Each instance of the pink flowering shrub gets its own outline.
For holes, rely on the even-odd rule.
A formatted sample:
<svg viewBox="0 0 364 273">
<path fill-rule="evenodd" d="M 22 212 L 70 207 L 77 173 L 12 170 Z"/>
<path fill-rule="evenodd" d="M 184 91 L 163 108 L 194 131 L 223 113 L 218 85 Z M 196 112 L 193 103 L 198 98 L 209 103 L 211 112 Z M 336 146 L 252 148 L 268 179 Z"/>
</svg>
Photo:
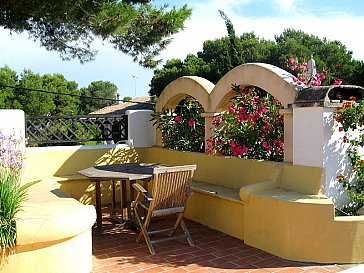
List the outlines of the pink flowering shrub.
<svg viewBox="0 0 364 273">
<path fill-rule="evenodd" d="M 213 118 L 213 124 L 215 128 L 213 137 L 207 140 L 208 144 L 205 152 L 212 153 L 216 153 L 220 155 L 227 155 L 245 158 L 279 161 L 283 161 L 284 139 L 284 131 L 283 116 L 279 114 L 279 110 L 282 108 L 281 103 L 265 91 L 252 86 L 242 87 L 234 84 L 233 89 L 237 95 L 231 100 L 231 104 L 226 111 Z"/>
<path fill-rule="evenodd" d="M 342 85 L 342 80 L 337 78 L 332 75 L 325 69 L 322 70 L 322 72 L 318 72 L 315 61 L 311 59 L 307 62 L 303 61 L 299 61 L 297 57 L 290 55 L 287 61 L 286 65 L 289 72 L 295 76 L 293 79 L 295 83 L 299 86 L 304 85 L 316 86 L 320 86 L 324 84 L 331 84 L 333 79 L 333 85 Z"/>
<path fill-rule="evenodd" d="M 204 124 L 205 126 L 204 118 L 200 116 L 204 109 L 197 101 L 191 97 L 188 97 L 180 103 L 173 112 L 167 109 L 163 109 L 161 113 L 153 113 L 153 119 L 157 127 L 161 130 L 164 147 L 173 149 L 189 151 L 202 152 L 204 151 L 204 131 L 205 133 Z"/>
</svg>

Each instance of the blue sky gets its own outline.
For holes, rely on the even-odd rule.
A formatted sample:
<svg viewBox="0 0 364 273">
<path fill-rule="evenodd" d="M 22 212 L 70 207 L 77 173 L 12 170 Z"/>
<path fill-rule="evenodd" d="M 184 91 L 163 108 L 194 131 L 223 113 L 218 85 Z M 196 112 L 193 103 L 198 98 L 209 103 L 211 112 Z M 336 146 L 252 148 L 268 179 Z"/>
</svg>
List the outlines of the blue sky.
<svg viewBox="0 0 364 273">
<path fill-rule="evenodd" d="M 151 2 L 157 5 L 161 5 L 168 2 L 168 6 L 179 6 L 186 4 L 194 10 L 191 17 L 186 23 L 186 29 L 174 36 L 174 40 L 160 56 L 164 61 L 173 58 L 184 59 L 188 53 L 196 53 L 202 49 L 203 41 L 222 37 L 226 35 L 225 25 L 218 12 L 219 9 L 223 10 L 233 22 L 237 34 L 239 35 L 245 32 L 255 32 L 260 38 L 273 39 L 275 35 L 281 34 L 285 28 L 292 28 L 330 40 L 340 40 L 348 49 L 353 51 L 353 57 L 358 60 L 364 60 L 364 4 L 363 0 L 270 0 L 223 0 L 175 1 L 158 0 Z M 75 80 L 81 87 L 86 86 L 93 81 L 100 80 L 109 81 L 117 84 L 120 96 L 143 96 L 148 94 L 150 81 L 154 71 L 140 67 L 130 57 L 115 50 L 107 44 L 96 41 L 94 46 L 99 52 L 95 61 L 81 65 L 78 61 L 62 61 L 55 52 L 49 52 L 39 46 L 39 42 L 34 42 L 28 39 L 26 34 L 19 35 L 15 34 L 10 35 L 8 31 L 0 29 L 0 67 L 6 65 L 20 73 L 26 68 L 40 74 L 51 73 L 61 73 L 69 80 Z"/>
</svg>

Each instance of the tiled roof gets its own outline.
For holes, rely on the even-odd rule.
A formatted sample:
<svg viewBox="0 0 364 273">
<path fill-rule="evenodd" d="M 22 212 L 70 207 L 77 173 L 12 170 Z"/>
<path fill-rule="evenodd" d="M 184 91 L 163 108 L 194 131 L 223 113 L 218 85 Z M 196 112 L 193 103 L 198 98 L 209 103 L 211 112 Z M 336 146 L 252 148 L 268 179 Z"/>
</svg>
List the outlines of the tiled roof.
<svg viewBox="0 0 364 273">
<path fill-rule="evenodd" d="M 110 114 L 114 115 L 123 114 L 128 110 L 151 110 L 154 104 L 151 100 L 150 96 L 145 96 L 143 97 L 138 97 L 131 100 L 133 101 L 128 102 L 124 102 L 105 107 L 92 112 L 89 114 Z"/>
</svg>

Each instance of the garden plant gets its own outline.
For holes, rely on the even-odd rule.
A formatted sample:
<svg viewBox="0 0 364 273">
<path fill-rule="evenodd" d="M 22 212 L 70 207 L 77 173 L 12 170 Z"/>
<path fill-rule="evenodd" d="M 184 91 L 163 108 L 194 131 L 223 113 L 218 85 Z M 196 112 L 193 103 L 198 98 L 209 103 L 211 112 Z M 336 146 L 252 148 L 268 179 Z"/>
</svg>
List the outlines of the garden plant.
<svg viewBox="0 0 364 273">
<path fill-rule="evenodd" d="M 164 108 L 161 113 L 154 113 L 153 116 L 154 123 L 161 132 L 163 140 L 164 147 L 172 149 L 187 151 L 204 152 L 204 139 L 205 129 L 204 131 L 205 122 L 203 117 L 201 117 L 201 113 L 204 111 L 202 107 L 198 102 L 198 101 L 191 97 L 188 97 L 181 102 L 174 111 Z"/>
<path fill-rule="evenodd" d="M 232 88 L 236 93 L 226 111 L 218 115 L 213 118 L 214 136 L 207 140 L 208 144 L 206 151 L 209 153 L 214 153 L 245 158 L 270 160 L 273 161 L 282 161 L 284 144 L 283 116 L 278 112 L 282 107 L 281 103 L 264 90 L 251 86 L 245 86 L 233 85 Z"/>
<path fill-rule="evenodd" d="M 344 102 L 343 106 L 339 107 L 334 117 L 334 118 L 339 124 L 339 128 L 338 130 L 345 133 L 343 137 L 343 142 L 349 145 L 347 152 L 350 159 L 351 169 L 350 173 L 342 173 L 338 176 L 338 180 L 341 184 L 343 188 L 348 194 L 350 202 L 340 210 L 344 212 L 345 214 L 356 215 L 360 208 L 364 207 L 364 161 L 363 157 L 364 145 L 364 129 L 363 125 L 364 119 L 364 102 L 357 103 L 356 98 L 352 96 L 349 101 Z"/>
<path fill-rule="evenodd" d="M 21 148 L 22 139 L 16 137 L 14 133 L 9 135 L 4 134 L 0 130 L 0 234 L 1 264 L 8 253 L 14 250 L 16 243 L 16 215 L 21 209 L 21 203 L 25 200 L 27 189 L 32 185 L 39 181 L 30 182 L 23 185 L 21 183 L 21 173 L 23 166 L 23 152 Z"/>
</svg>

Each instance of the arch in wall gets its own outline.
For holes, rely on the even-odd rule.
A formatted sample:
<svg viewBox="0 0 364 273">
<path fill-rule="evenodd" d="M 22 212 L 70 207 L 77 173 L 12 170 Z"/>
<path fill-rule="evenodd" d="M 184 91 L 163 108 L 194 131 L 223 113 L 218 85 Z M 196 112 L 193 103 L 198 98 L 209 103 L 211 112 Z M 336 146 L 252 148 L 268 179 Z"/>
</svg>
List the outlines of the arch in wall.
<svg viewBox="0 0 364 273">
<path fill-rule="evenodd" d="M 211 125 L 212 118 L 215 114 L 225 110 L 230 100 L 234 95 L 231 86 L 233 84 L 244 86 L 256 86 L 268 92 L 282 103 L 285 109 L 281 112 L 284 116 L 284 136 L 285 142 L 284 161 L 289 162 L 293 162 L 293 120 L 292 109 L 287 108 L 291 104 L 293 104 L 298 95 L 298 90 L 306 86 L 298 86 L 294 81 L 294 76 L 288 72 L 282 69 L 269 64 L 261 63 L 248 63 L 239 66 L 233 69 L 223 76 L 216 85 L 203 78 L 194 76 L 187 76 L 179 78 L 170 83 L 163 91 L 158 99 L 156 107 L 156 112 L 161 112 L 164 107 L 166 107 L 173 110 L 178 103 L 188 94 L 198 100 L 204 109 L 205 119 L 205 139 L 209 138 L 212 134 Z M 157 145 L 162 146 L 161 134 L 157 129 Z"/>
<path fill-rule="evenodd" d="M 167 85 L 159 97 L 156 104 L 156 111 L 161 112 L 163 108 L 174 109 L 182 99 L 189 95 L 197 99 L 204 109 L 209 109 L 211 104 L 209 96 L 213 89 L 215 85 L 211 82 L 201 77 L 193 76 L 183 76 L 173 81 Z"/>
<path fill-rule="evenodd" d="M 294 76 L 288 72 L 282 69 L 269 64 L 261 63 L 248 63 L 236 67 L 223 76 L 216 85 L 211 94 L 211 109 L 208 109 L 209 112 L 220 112 L 225 109 L 231 97 L 233 97 L 234 93 L 231 88 L 232 83 L 244 86 L 256 86 L 268 92 L 282 103 L 285 109 L 290 104 L 292 104 L 297 96 L 298 92 L 297 93 L 298 86 L 293 80 Z"/>
</svg>

